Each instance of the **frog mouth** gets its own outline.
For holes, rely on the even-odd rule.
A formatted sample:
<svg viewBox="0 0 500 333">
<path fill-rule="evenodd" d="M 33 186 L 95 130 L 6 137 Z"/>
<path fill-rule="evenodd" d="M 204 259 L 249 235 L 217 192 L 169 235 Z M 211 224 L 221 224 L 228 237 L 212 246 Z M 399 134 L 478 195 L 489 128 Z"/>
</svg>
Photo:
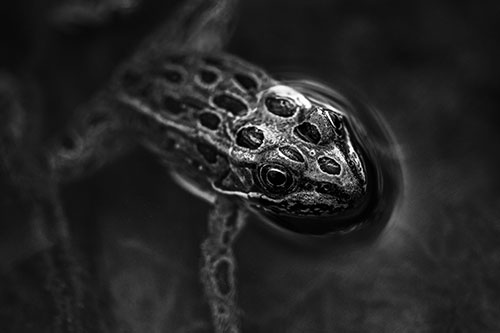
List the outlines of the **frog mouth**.
<svg viewBox="0 0 500 333">
<path fill-rule="evenodd" d="M 259 210 L 258 214 L 265 218 L 264 219 L 269 221 L 271 225 L 277 226 L 278 228 L 287 230 L 296 234 L 314 236 L 329 236 L 336 235 L 340 236 L 352 233 L 364 227 L 366 223 L 366 219 L 346 218 L 338 218 L 334 216 L 297 216 L 277 214 L 269 210 Z"/>
</svg>

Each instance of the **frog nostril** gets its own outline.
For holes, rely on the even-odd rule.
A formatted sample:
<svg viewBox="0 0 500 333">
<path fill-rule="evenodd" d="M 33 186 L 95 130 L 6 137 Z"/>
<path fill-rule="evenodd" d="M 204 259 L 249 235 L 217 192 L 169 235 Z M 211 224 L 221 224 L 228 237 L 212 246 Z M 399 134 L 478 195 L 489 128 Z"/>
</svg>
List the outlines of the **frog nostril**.
<svg viewBox="0 0 500 333">
<path fill-rule="evenodd" d="M 318 144 L 319 143 L 321 139 L 321 135 L 317 127 L 309 122 L 305 122 L 295 127 L 293 133 L 297 136 L 304 141 L 309 142 L 314 144 Z"/>
<path fill-rule="evenodd" d="M 328 157 L 323 156 L 318 159 L 318 164 L 320 168 L 322 171 L 331 175 L 336 175 L 340 174 L 341 170 L 341 168 L 339 164 L 334 160 Z"/>
<path fill-rule="evenodd" d="M 335 185 L 328 183 L 321 183 L 316 187 L 316 191 L 319 193 L 331 195 L 335 195 L 337 191 L 337 189 Z"/>
</svg>

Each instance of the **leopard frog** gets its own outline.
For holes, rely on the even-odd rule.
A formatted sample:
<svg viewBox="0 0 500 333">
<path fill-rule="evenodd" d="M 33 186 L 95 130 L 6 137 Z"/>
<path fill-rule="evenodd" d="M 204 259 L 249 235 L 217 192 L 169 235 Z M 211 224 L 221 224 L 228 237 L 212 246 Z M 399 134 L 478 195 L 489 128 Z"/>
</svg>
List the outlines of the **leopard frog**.
<svg viewBox="0 0 500 333">
<path fill-rule="evenodd" d="M 305 95 L 290 86 L 276 80 L 262 70 L 235 57 L 222 54 L 181 54 L 154 61 L 139 69 L 134 67 L 123 71 L 117 82 L 117 100 L 136 112 L 126 121 L 143 131 L 146 145 L 156 152 L 185 187 L 213 202 L 218 195 L 224 195 L 265 216 L 287 216 L 304 219 L 303 223 L 289 226 L 293 230 L 305 233 L 327 233 L 342 229 L 335 221 L 354 214 L 364 206 L 368 199 L 367 174 L 363 155 L 348 125 L 349 121 L 343 111 Z M 320 225 L 306 218 L 335 217 L 328 223 Z"/>
<path fill-rule="evenodd" d="M 214 204 L 209 219 L 209 235 L 201 247 L 204 261 L 201 276 L 209 302 L 217 332 L 238 332 L 239 322 L 236 300 L 235 261 L 232 246 L 250 210 L 280 229 L 303 235 L 343 235 L 361 230 L 380 220 L 380 204 L 386 196 L 384 184 L 392 178 L 383 166 L 384 155 L 377 153 L 378 145 L 390 146 L 390 140 L 377 119 L 370 115 L 372 111 L 356 107 L 334 91 L 313 83 L 279 81 L 260 68 L 234 56 L 224 53 L 223 48 L 228 39 L 235 6 L 235 0 L 212 1 L 188 0 L 167 23 L 140 48 L 130 61 L 119 67 L 107 88 L 79 110 L 77 117 L 65 136 L 47 151 L 50 167 L 59 179 L 68 178 L 97 168 L 125 150 L 130 142 L 138 142 L 158 155 L 181 186 Z M 391 211 L 392 200 L 386 200 L 384 210 Z"/>
</svg>

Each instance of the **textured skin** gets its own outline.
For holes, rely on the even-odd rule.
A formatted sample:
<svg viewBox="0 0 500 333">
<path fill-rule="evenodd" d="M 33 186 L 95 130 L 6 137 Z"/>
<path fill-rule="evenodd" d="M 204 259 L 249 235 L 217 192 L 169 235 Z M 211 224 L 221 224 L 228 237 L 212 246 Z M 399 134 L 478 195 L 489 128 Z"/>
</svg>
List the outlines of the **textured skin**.
<svg viewBox="0 0 500 333">
<path fill-rule="evenodd" d="M 282 216 L 315 217 L 352 215 L 368 200 L 365 161 L 350 129 L 356 127 L 338 107 L 307 97 L 298 91 L 275 80 L 262 70 L 235 57 L 220 53 L 216 54 L 186 54 L 168 55 L 124 68 L 116 77 L 111 87 L 101 100 L 97 99 L 92 113 L 86 114 L 84 130 L 60 145 L 62 149 L 53 154 L 52 162 L 54 170 L 74 169 L 71 165 L 98 165 L 111 155 L 107 151 L 100 153 L 109 141 L 119 141 L 120 133 L 136 137 L 159 155 L 169 168 L 199 191 L 213 197 L 217 195 L 228 195 L 240 200 L 247 206 L 258 211 Z M 278 181 L 278 185 L 271 183 L 273 171 Z"/>
<path fill-rule="evenodd" d="M 304 220 L 302 229 L 307 233 L 350 232 L 366 220 L 355 216 L 368 198 L 366 165 L 353 134 L 349 130 L 355 124 L 349 124 L 346 115 L 334 106 L 310 97 L 273 79 L 262 70 L 239 59 L 222 53 L 208 54 L 191 52 L 187 54 L 163 54 L 159 57 L 148 57 L 125 66 L 117 73 L 109 88 L 100 95 L 84 109 L 76 127 L 49 153 L 52 169 L 59 175 L 84 172 L 97 167 L 120 151 L 127 140 L 139 141 L 158 154 L 170 170 L 190 189 L 215 202 L 215 210 L 210 219 L 209 235 L 202 248 L 204 259 L 202 277 L 217 332 L 236 331 L 239 326 L 234 272 L 236 265 L 232 249 L 233 240 L 245 223 L 242 208 L 246 207 L 269 216 L 328 218 L 328 224 L 335 226 L 313 231 L 308 229 L 308 221 Z M 354 214 L 354 223 L 337 226 L 335 218 Z M 234 227 L 227 227 L 233 217 L 241 215 Z"/>
</svg>

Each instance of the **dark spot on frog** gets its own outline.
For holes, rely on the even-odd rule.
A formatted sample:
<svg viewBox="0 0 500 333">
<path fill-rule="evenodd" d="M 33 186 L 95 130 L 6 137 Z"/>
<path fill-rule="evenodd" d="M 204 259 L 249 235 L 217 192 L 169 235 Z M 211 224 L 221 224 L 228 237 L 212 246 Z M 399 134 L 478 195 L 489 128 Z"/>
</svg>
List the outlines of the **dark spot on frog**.
<svg viewBox="0 0 500 333">
<path fill-rule="evenodd" d="M 321 136 L 319 131 L 316 126 L 308 122 L 304 122 L 294 128 L 293 133 L 297 136 L 304 141 L 309 142 L 314 144 L 318 144 L 321 140 Z"/>
<path fill-rule="evenodd" d="M 304 162 L 304 159 L 301 153 L 295 148 L 290 146 L 285 146 L 287 147 L 281 147 L 280 146 L 279 151 L 288 158 L 294 161 L 299 162 Z"/>
<path fill-rule="evenodd" d="M 213 113 L 211 112 L 205 112 L 201 114 L 200 113 L 199 120 L 200 124 L 205 127 L 211 130 L 216 130 L 219 126 L 221 121 L 219 117 Z"/>
<path fill-rule="evenodd" d="M 247 112 L 247 107 L 245 103 L 239 99 L 230 95 L 226 94 L 221 94 L 214 97 L 213 101 L 215 105 L 237 116 L 241 115 Z"/>
<path fill-rule="evenodd" d="M 251 126 L 249 127 L 245 127 L 239 130 L 236 138 L 236 142 L 239 146 L 253 150 L 259 148 L 262 144 L 264 140 L 264 136 L 263 131 L 256 127 Z"/>
<path fill-rule="evenodd" d="M 297 109 L 296 105 L 291 101 L 287 99 L 283 98 L 271 97 L 267 97 L 265 100 L 265 105 L 268 111 L 278 116 L 283 117 L 290 117 L 294 115 Z"/>
<path fill-rule="evenodd" d="M 249 91 L 253 91 L 257 89 L 258 85 L 256 81 L 254 79 L 247 75 L 242 73 L 238 73 L 234 75 L 234 78 L 238 84 L 240 84 L 245 90 Z"/>
<path fill-rule="evenodd" d="M 179 84 L 182 80 L 182 74 L 178 71 L 171 69 L 162 69 L 160 72 L 160 76 L 164 78 L 168 81 L 172 83 Z"/>
<path fill-rule="evenodd" d="M 218 78 L 218 74 L 213 71 L 206 69 L 202 69 L 199 73 L 199 77 L 201 82 L 205 84 L 210 85 L 216 82 Z"/>
<path fill-rule="evenodd" d="M 215 263 L 214 271 L 215 280 L 217 286 L 217 290 L 221 296 L 227 295 L 231 292 L 232 288 L 232 283 L 230 276 L 231 276 L 232 262 L 227 259 L 221 259 Z"/>
<path fill-rule="evenodd" d="M 209 145 L 201 143 L 197 143 L 196 147 L 198 152 L 199 152 L 204 159 L 210 164 L 215 164 L 217 161 L 218 151 L 217 153 L 216 149 Z"/>
<path fill-rule="evenodd" d="M 328 157 L 323 156 L 318 159 L 318 163 L 320 168 L 322 171 L 331 175 L 336 175 L 340 174 L 341 170 L 341 166 L 334 160 Z"/>
</svg>

